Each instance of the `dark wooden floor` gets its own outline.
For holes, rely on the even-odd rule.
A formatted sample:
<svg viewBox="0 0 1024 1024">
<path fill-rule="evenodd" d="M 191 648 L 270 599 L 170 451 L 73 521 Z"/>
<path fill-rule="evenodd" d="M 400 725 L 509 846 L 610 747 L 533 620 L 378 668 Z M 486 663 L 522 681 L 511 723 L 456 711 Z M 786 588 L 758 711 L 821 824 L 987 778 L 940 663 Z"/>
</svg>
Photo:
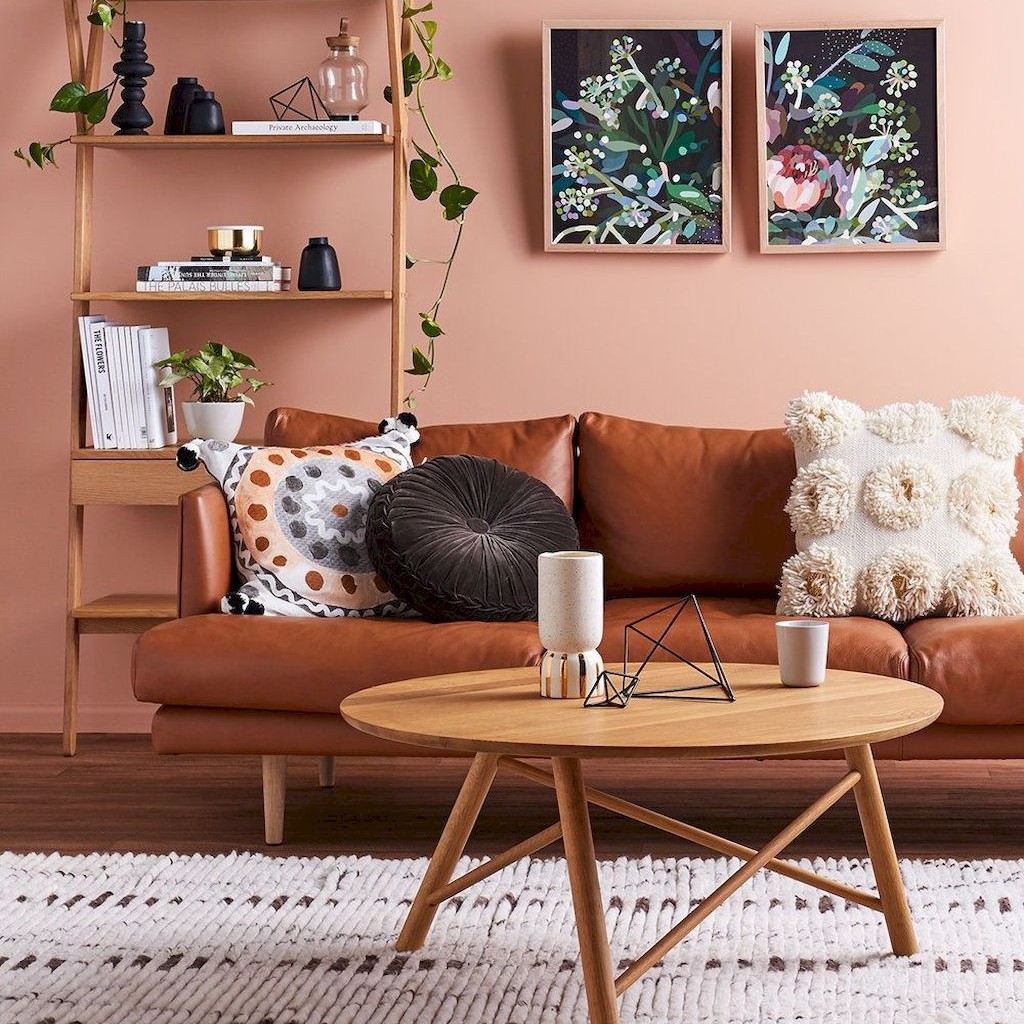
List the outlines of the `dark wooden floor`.
<svg viewBox="0 0 1024 1024">
<path fill-rule="evenodd" d="M 158 757 L 150 751 L 146 736 L 84 736 L 77 758 L 62 758 L 56 736 L 0 736 L 0 849 L 19 851 L 218 852 L 252 850 L 286 855 L 371 854 L 382 856 L 428 856 L 465 770 L 466 761 L 413 759 L 339 759 L 337 785 L 332 791 L 318 788 L 314 758 L 295 758 L 290 766 L 285 846 L 263 846 L 259 760 L 253 757 Z M 879 770 L 901 856 L 971 858 L 1024 856 L 1024 762 L 975 761 L 882 763 Z M 818 796 L 842 771 L 839 762 L 700 762 L 683 766 L 641 762 L 588 766 L 588 780 L 599 786 L 750 845 L 760 845 Z M 468 852 L 489 854 L 549 825 L 556 817 L 553 794 L 514 778 L 499 776 Z M 683 855 L 696 852 L 692 846 L 595 809 L 594 826 L 599 855 Z M 864 851 L 852 798 L 846 798 L 789 849 L 792 855 L 861 855 Z"/>
</svg>

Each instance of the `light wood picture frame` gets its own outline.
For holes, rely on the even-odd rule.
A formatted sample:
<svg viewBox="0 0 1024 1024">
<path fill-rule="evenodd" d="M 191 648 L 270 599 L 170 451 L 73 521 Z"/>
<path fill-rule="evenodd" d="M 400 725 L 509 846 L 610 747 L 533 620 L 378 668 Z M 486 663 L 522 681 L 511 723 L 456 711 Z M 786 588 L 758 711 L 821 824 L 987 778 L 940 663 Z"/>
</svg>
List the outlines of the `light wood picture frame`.
<svg viewBox="0 0 1024 1024">
<path fill-rule="evenodd" d="M 944 28 L 943 20 L 878 21 L 864 27 L 844 23 L 756 25 L 755 32 L 757 107 L 757 167 L 760 251 L 767 254 L 830 252 L 916 252 L 942 250 L 946 248 Z"/>
<path fill-rule="evenodd" d="M 731 24 L 727 21 L 623 20 L 545 21 L 543 25 L 544 249 L 548 252 L 678 253 L 725 253 L 731 249 Z"/>
</svg>

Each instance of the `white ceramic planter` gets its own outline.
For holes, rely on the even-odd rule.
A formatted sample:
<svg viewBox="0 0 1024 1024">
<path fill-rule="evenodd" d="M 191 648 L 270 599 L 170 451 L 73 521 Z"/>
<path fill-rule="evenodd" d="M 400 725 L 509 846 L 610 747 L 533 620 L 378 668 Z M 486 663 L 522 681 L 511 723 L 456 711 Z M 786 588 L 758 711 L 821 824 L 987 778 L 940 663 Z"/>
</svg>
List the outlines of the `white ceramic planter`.
<svg viewBox="0 0 1024 1024">
<path fill-rule="evenodd" d="M 192 438 L 210 440 L 233 441 L 240 431 L 245 407 L 244 402 L 186 402 L 182 403 L 186 426 Z"/>
<path fill-rule="evenodd" d="M 603 636 L 603 556 L 598 552 L 571 551 L 540 554 L 538 560 L 538 623 L 540 638 L 546 650 L 540 669 L 540 691 L 542 696 L 581 699 L 587 696 L 603 669 L 603 663 L 596 650 Z"/>
</svg>

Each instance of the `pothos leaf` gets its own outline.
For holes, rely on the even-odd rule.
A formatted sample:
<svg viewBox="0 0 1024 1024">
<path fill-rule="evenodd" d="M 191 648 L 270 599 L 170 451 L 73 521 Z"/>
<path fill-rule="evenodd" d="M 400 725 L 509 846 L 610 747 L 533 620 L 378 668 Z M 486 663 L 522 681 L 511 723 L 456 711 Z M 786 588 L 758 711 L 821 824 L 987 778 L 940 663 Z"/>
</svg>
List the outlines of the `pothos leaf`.
<svg viewBox="0 0 1024 1024">
<path fill-rule="evenodd" d="M 33 142 L 29 148 L 29 154 L 30 160 L 40 168 L 44 166 L 42 154 L 42 148 L 41 144 L 37 142 Z"/>
<path fill-rule="evenodd" d="M 403 8 L 402 17 L 407 19 L 433 10 L 433 5 L 432 0 L 417 8 L 407 3 Z"/>
<path fill-rule="evenodd" d="M 421 322 L 421 329 L 424 335 L 430 338 L 437 338 L 445 333 L 438 323 L 428 314 L 420 312 Z"/>
<path fill-rule="evenodd" d="M 429 359 L 419 348 L 414 346 L 411 352 L 413 367 L 405 371 L 407 374 L 415 376 L 426 376 L 433 372 L 433 365 Z"/>
<path fill-rule="evenodd" d="M 410 189 L 416 199 L 422 201 L 427 199 L 437 190 L 438 182 L 436 172 L 423 159 L 414 159 L 409 166 L 409 173 Z"/>
<path fill-rule="evenodd" d="M 383 90 L 383 95 L 385 100 L 388 104 L 392 104 L 392 90 L 390 85 L 386 85 Z"/>
<path fill-rule="evenodd" d="M 90 124 L 94 125 L 100 123 L 106 115 L 110 97 L 108 92 L 104 89 L 87 94 L 80 102 L 79 110 L 85 115 Z"/>
<path fill-rule="evenodd" d="M 416 151 L 424 162 L 430 167 L 435 168 L 439 166 L 440 162 L 436 157 L 413 140 L 413 145 Z"/>
<path fill-rule="evenodd" d="M 54 96 L 51 101 L 49 109 L 53 111 L 66 112 L 78 112 L 81 108 L 80 104 L 87 94 L 87 88 L 80 82 L 69 82 L 61 87 Z"/>
<path fill-rule="evenodd" d="M 444 210 L 444 216 L 447 221 L 455 220 L 462 216 L 478 194 L 475 190 L 464 185 L 458 184 L 452 184 L 443 189 L 439 196 L 439 200 Z"/>
<path fill-rule="evenodd" d="M 405 268 L 410 269 L 417 263 L 417 259 L 409 253 L 405 253 Z"/>
<path fill-rule="evenodd" d="M 436 59 L 434 63 L 436 76 L 440 79 L 446 81 L 451 79 L 453 75 L 453 70 L 446 62 L 440 59 Z"/>
</svg>

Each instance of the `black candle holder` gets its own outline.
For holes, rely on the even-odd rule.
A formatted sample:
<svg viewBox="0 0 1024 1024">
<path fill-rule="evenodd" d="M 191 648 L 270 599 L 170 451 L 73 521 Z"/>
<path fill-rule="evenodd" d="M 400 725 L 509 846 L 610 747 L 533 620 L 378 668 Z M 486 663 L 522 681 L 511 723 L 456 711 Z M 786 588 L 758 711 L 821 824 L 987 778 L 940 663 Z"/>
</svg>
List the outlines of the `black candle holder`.
<svg viewBox="0 0 1024 1024">
<path fill-rule="evenodd" d="M 146 23 L 139 21 L 125 21 L 121 59 L 113 65 L 113 72 L 121 77 L 122 91 L 122 104 L 110 119 L 118 128 L 117 135 L 146 135 L 146 129 L 153 124 L 153 118 L 144 105 L 146 79 L 154 74 L 155 68 L 148 62 L 145 44 Z"/>
<path fill-rule="evenodd" d="M 734 702 L 736 698 L 723 668 L 695 595 L 691 594 L 626 624 L 624 630 L 623 671 L 603 670 L 584 699 L 584 707 L 602 707 L 625 708 L 631 699 L 645 699 L 656 698 L 712 702 Z M 699 622 L 714 670 L 714 674 L 693 663 L 666 645 L 665 640 L 680 617 L 689 607 L 693 608 Z M 708 682 L 697 681 L 693 684 L 652 690 L 641 690 L 642 674 L 657 650 L 664 651 L 670 658 L 686 666 Z M 630 633 L 650 643 L 650 649 L 634 671 L 630 671 L 629 656 Z M 652 636 L 642 628 L 645 624 L 671 612 L 666 624 L 657 636 Z M 698 691 L 717 690 L 715 696 Z"/>
</svg>

